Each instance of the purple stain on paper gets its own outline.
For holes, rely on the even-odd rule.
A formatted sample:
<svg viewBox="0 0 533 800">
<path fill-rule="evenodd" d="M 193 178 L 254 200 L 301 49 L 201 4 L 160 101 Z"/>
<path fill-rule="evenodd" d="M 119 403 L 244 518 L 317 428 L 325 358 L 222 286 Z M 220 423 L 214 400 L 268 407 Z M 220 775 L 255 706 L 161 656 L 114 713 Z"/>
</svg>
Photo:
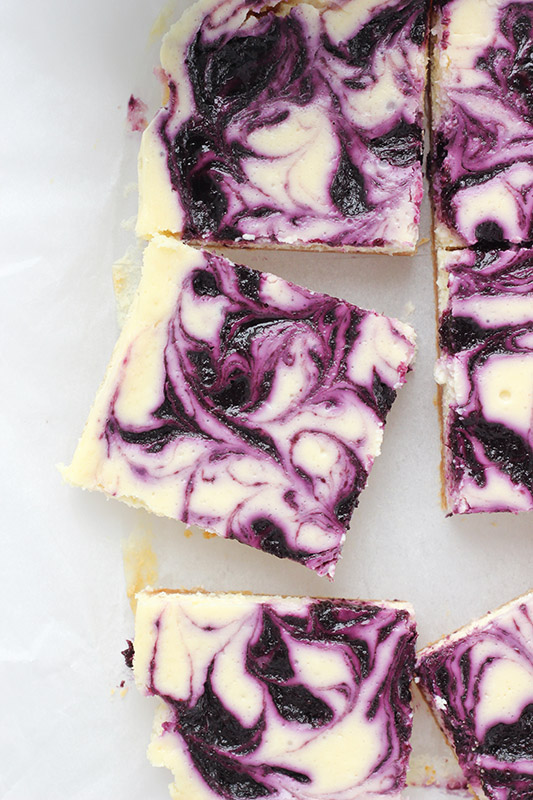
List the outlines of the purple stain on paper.
<svg viewBox="0 0 533 800">
<path fill-rule="evenodd" d="M 127 121 L 131 132 L 142 132 L 147 126 L 146 114 L 148 110 L 148 106 L 140 98 L 136 97 L 132 94 L 129 99 L 128 104 Z"/>
</svg>

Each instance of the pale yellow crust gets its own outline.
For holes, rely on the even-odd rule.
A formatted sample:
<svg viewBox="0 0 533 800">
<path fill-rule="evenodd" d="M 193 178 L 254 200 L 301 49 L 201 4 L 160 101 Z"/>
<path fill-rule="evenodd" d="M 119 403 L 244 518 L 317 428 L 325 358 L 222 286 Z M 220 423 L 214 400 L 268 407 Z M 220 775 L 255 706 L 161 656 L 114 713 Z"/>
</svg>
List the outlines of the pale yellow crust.
<svg viewBox="0 0 533 800">
<path fill-rule="evenodd" d="M 372 604 L 372 605 L 393 607 L 406 610 L 414 617 L 414 610 L 412 605 L 408 601 L 390 600 L 379 600 L 337 597 L 315 595 L 311 596 L 307 595 L 281 594 L 271 595 L 267 595 L 246 590 L 232 591 L 212 592 L 201 587 L 175 589 L 146 587 L 136 594 L 136 598 L 143 594 L 152 596 L 159 595 L 187 595 L 198 594 L 221 597 L 232 596 L 238 597 L 240 596 L 253 597 L 265 601 L 272 601 L 277 599 L 302 600 L 330 600 L 334 602 L 342 602 Z"/>
<path fill-rule="evenodd" d="M 428 45 L 429 55 L 428 64 L 429 78 L 427 86 L 429 100 L 428 105 L 428 123 L 430 142 L 430 151 L 433 151 L 433 124 L 436 114 L 435 97 L 436 91 L 435 87 L 436 71 L 434 64 L 434 56 L 436 37 L 433 33 L 437 17 L 437 11 L 433 8 L 431 13 L 430 36 Z M 441 356 L 439 336 L 440 318 L 438 283 L 437 245 L 436 238 L 436 210 L 430 179 L 430 189 L 429 193 L 431 214 L 431 247 L 434 281 L 434 301 L 436 328 L 435 326 L 435 335 L 437 358 Z M 441 448 L 440 473 L 440 497 L 442 509 L 446 511 L 447 507 L 445 472 L 445 435 L 443 397 L 442 385 L 437 384 L 437 408 L 439 423 Z"/>
<path fill-rule="evenodd" d="M 446 511 L 448 507 L 446 492 L 445 467 L 445 435 L 444 412 L 444 394 L 442 385 L 437 383 L 437 409 L 439 422 L 441 449 L 440 470 L 440 496 L 442 509 Z M 439 294 L 438 285 L 438 273 L 437 250 L 435 243 L 434 231 L 432 231 L 431 245 L 434 280 L 434 300 L 436 327 L 435 332 L 437 358 L 441 356 L 439 335 L 440 323 Z"/>
<path fill-rule="evenodd" d="M 303 243 L 299 244 L 279 243 L 264 241 L 253 241 L 245 240 L 238 242 L 231 241 L 225 242 L 204 242 L 200 240 L 188 240 L 186 243 L 192 246 L 201 247 L 207 250 L 222 247 L 237 251 L 249 249 L 270 250 L 283 250 L 301 252 L 310 252 L 364 254 L 404 256 L 412 256 L 416 253 L 417 245 L 414 246 L 412 250 L 398 251 L 392 247 L 359 247 L 348 245 L 333 246 L 319 243 Z M 165 233 L 165 235 L 174 236 L 181 240 L 177 234 Z"/>
</svg>

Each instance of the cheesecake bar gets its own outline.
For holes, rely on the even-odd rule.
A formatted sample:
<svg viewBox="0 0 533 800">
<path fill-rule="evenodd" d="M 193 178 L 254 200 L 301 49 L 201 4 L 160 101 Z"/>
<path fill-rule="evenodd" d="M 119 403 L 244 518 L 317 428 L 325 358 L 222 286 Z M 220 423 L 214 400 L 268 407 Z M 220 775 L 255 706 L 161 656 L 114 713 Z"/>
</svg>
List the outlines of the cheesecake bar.
<svg viewBox="0 0 533 800">
<path fill-rule="evenodd" d="M 289 557 L 324 575 L 332 577 L 353 511 L 381 445 L 386 417 L 414 356 L 414 331 L 408 325 L 231 262 L 221 256 L 194 249 L 172 238 L 154 237 L 147 249 L 141 283 L 72 463 L 63 473 L 72 484 L 99 490 L 124 501 L 247 544 L 280 557 Z"/>
<path fill-rule="evenodd" d="M 448 741 L 454 750 L 471 788 L 482 800 L 526 800 L 533 797 L 533 591 L 421 651 L 418 659 L 416 680 Z"/>
<path fill-rule="evenodd" d="M 291 248 L 413 252 L 417 242 L 420 205 L 423 192 L 422 175 L 423 103 L 427 54 L 428 0 L 353 0 L 268 3 L 262 0 L 200 0 L 172 27 L 162 43 L 161 62 L 168 81 L 168 101 L 144 133 L 139 160 L 140 203 L 137 232 L 142 237 L 171 232 L 188 241 Z"/>
<path fill-rule="evenodd" d="M 472 248 L 459 251 L 439 251 L 438 259 L 440 357 L 436 369 L 436 379 L 442 386 L 443 446 L 443 468 L 447 508 L 452 513 L 467 513 L 485 511 L 524 511 L 533 509 L 533 250 L 515 249 L 486 251 Z"/>
<path fill-rule="evenodd" d="M 174 800 L 226 800 L 269 797 L 273 800 L 368 800 L 381 797 L 398 798 L 405 783 L 412 719 L 409 688 L 414 670 L 416 629 L 411 606 L 401 603 L 380 603 L 349 600 L 196 593 L 139 593 L 135 626 L 134 675 L 141 692 L 161 699 L 148 752 L 151 763 L 171 769 L 175 778 L 170 790 Z"/>
<path fill-rule="evenodd" d="M 440 0 L 434 4 L 432 70 L 432 175 L 436 244 L 440 247 L 455 247 L 479 243 L 491 245 L 505 242 L 518 243 L 533 241 L 533 2 L 526 0 Z"/>
</svg>

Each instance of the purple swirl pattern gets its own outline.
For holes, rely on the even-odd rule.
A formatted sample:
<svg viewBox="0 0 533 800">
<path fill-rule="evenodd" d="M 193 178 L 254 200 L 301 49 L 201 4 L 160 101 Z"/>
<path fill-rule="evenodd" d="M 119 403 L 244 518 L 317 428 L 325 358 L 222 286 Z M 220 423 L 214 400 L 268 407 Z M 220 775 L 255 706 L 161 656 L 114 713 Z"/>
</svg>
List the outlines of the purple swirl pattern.
<svg viewBox="0 0 533 800">
<path fill-rule="evenodd" d="M 432 171 L 437 239 L 438 246 L 532 242 L 533 237 L 533 3 L 529 0 L 498 0 L 488 3 L 469 0 L 440 0 L 435 9 L 436 40 L 433 64 L 433 120 Z"/>
<path fill-rule="evenodd" d="M 467 779 L 474 791 L 489 800 L 525 800 L 533 796 L 533 595 L 529 594 L 509 604 L 498 611 L 421 651 L 417 666 L 417 680 L 444 733 L 455 751 Z"/>
<path fill-rule="evenodd" d="M 533 250 L 484 251 L 471 249 L 439 256 L 441 282 L 446 289 L 440 320 L 440 338 L 441 356 L 437 371 L 444 386 L 444 428 L 446 493 L 450 510 L 454 513 L 468 513 L 480 511 L 520 511 L 533 509 Z"/>
<path fill-rule="evenodd" d="M 398 603 L 378 604 L 359 601 L 259 597 L 238 595 L 158 594 L 141 593 L 136 618 L 134 669 L 137 685 L 145 693 L 163 700 L 148 753 L 152 763 L 173 769 L 175 796 L 212 800 L 234 800 L 267 797 L 282 800 L 353 800 L 385 797 L 398 799 L 405 782 L 412 722 L 410 684 L 414 671 L 416 630 L 410 607 Z"/>
<path fill-rule="evenodd" d="M 427 46 L 428 10 L 426 0 L 389 0 L 368 6 L 346 1 L 319 8 L 301 1 L 279 14 L 261 1 L 205 0 L 196 4 L 168 33 L 161 51 L 171 97 L 144 134 L 140 163 L 140 234 L 172 231 L 187 240 L 263 245 L 370 248 L 409 252 L 416 246 L 422 187 L 423 102 Z M 163 203 L 152 203 L 155 192 L 165 195 Z"/>
<path fill-rule="evenodd" d="M 332 577 L 352 514 L 381 444 L 385 419 L 414 356 L 414 333 L 409 326 L 339 300 L 298 287 L 272 275 L 235 265 L 219 255 L 198 251 L 170 239 L 159 238 L 148 247 L 138 304 L 123 332 L 73 462 L 65 475 L 72 483 L 94 489 L 274 554 L 297 561 L 321 574 Z"/>
</svg>

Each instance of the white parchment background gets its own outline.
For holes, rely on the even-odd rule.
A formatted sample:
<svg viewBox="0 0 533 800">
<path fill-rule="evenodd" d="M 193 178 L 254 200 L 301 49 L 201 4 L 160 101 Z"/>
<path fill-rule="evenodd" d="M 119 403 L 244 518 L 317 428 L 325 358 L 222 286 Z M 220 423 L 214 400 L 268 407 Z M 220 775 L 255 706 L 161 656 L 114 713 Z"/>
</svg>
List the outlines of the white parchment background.
<svg viewBox="0 0 533 800">
<path fill-rule="evenodd" d="M 121 543 L 134 532 L 151 532 L 162 585 L 275 592 L 411 600 L 417 611 L 422 645 L 533 586 L 533 535 L 530 516 L 493 515 L 446 520 L 440 508 L 438 429 L 432 369 L 434 357 L 434 308 L 432 268 L 428 244 L 413 259 L 246 253 L 239 259 L 309 286 L 412 321 L 419 334 L 419 359 L 389 418 L 383 450 L 355 516 L 333 585 L 299 567 L 228 541 L 182 536 L 183 527 L 64 486 L 54 464 L 70 459 L 117 334 L 110 268 L 134 239 L 124 224 L 135 212 L 135 159 L 140 137 L 126 129 L 127 100 L 132 92 L 157 109 L 161 90 L 152 70 L 158 64 L 158 31 L 149 34 L 161 11 L 160 1 L 2 0 L 0 31 L 0 82 L 2 122 L 0 141 L 0 200 L 2 235 L 0 274 L 0 404 L 2 504 L 0 687 L 0 797 L 6 800 L 165 800 L 169 775 L 150 766 L 145 757 L 154 704 L 136 693 L 120 653 L 134 627 L 125 589 Z M 440 782 L 447 780 L 440 759 L 447 753 L 429 716 L 423 709 L 416 714 L 413 763 L 434 765 Z M 440 788 L 408 789 L 406 797 L 436 799 L 449 796 Z"/>
</svg>

